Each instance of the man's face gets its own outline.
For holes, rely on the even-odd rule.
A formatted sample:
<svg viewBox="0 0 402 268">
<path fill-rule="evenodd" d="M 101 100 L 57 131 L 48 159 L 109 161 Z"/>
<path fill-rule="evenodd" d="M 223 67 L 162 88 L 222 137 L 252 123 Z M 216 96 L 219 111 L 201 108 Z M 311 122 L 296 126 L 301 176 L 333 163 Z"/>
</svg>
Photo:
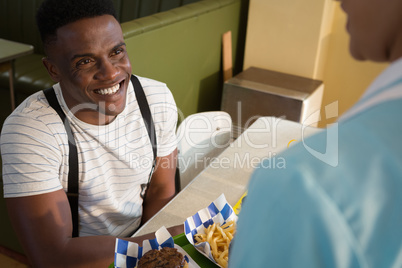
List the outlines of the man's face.
<svg viewBox="0 0 402 268">
<path fill-rule="evenodd" d="M 57 41 L 50 44 L 47 50 L 48 56 L 44 63 L 53 79 L 60 83 L 65 101 L 78 118 L 85 122 L 95 124 L 105 124 L 111 121 L 124 110 L 126 99 L 126 94 L 131 74 L 131 65 L 127 53 L 120 25 L 113 16 L 103 15 L 98 17 L 82 19 L 64 26 L 57 30 Z"/>
<path fill-rule="evenodd" d="M 397 46 L 396 36 L 401 35 L 402 17 L 402 0 L 342 0 L 342 7 L 348 16 L 347 29 L 350 35 L 350 49 L 352 56 L 359 60 L 388 61 L 393 60 L 393 55 Z"/>
</svg>

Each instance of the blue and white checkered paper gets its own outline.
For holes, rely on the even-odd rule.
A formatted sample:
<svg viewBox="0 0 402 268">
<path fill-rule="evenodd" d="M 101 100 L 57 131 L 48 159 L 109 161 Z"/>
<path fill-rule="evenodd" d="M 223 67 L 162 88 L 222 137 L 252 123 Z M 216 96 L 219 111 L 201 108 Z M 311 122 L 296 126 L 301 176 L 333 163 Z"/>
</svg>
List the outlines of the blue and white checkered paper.
<svg viewBox="0 0 402 268">
<path fill-rule="evenodd" d="M 134 268 L 136 265 L 138 260 L 147 252 L 152 249 L 160 249 L 163 247 L 168 247 L 172 248 L 175 247 L 173 238 L 167 230 L 163 225 L 155 234 L 155 239 L 143 241 L 143 247 L 141 247 L 136 243 L 120 239 L 116 239 L 115 250 L 115 256 L 114 263 L 115 267 L 120 268 Z"/>
<path fill-rule="evenodd" d="M 185 234 L 189 242 L 201 253 L 207 257 L 212 261 L 219 266 L 214 259 L 211 252 L 211 248 L 208 242 L 201 243 L 195 246 L 194 235 L 200 233 L 205 234 L 205 228 L 206 228 L 214 223 L 221 225 L 227 222 L 233 220 L 237 223 L 237 217 L 233 209 L 230 205 L 226 200 L 224 194 L 222 194 L 206 208 L 202 209 L 192 216 L 187 218 L 184 224 Z"/>
</svg>

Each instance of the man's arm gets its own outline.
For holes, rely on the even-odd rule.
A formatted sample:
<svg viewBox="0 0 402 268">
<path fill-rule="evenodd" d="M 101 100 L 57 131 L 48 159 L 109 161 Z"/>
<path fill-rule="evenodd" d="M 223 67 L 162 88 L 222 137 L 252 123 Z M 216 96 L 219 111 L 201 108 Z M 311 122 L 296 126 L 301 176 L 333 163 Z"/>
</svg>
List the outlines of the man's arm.
<svg viewBox="0 0 402 268">
<path fill-rule="evenodd" d="M 114 260 L 114 254 L 116 237 L 110 236 L 93 236 L 72 238 L 72 224 L 70 208 L 66 194 L 62 189 L 54 192 L 26 197 L 6 198 L 8 212 L 13 226 L 23 247 L 25 252 L 32 263 L 33 267 L 108 267 Z M 123 238 L 141 244 L 144 239 L 150 239 L 155 238 L 153 234 L 143 236 L 134 238 Z"/>
<path fill-rule="evenodd" d="M 155 214 L 174 197 L 175 193 L 175 177 L 177 158 L 177 148 L 172 153 L 167 156 L 163 157 L 158 157 L 155 171 L 153 174 L 149 187 L 147 190 L 146 196 L 143 207 L 142 224 L 148 220 Z"/>
</svg>

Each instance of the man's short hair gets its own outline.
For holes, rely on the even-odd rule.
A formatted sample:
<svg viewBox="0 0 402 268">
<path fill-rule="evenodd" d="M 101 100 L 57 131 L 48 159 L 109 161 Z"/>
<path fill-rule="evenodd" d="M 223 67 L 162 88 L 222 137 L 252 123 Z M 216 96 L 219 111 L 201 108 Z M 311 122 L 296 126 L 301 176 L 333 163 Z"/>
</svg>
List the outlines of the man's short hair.
<svg viewBox="0 0 402 268">
<path fill-rule="evenodd" d="M 45 47 L 46 48 L 49 43 L 56 40 L 56 33 L 59 28 L 81 19 L 94 17 L 104 15 L 113 15 L 116 19 L 115 9 L 111 0 L 45 0 L 38 9 L 36 16 L 36 20 L 42 41 Z"/>
</svg>

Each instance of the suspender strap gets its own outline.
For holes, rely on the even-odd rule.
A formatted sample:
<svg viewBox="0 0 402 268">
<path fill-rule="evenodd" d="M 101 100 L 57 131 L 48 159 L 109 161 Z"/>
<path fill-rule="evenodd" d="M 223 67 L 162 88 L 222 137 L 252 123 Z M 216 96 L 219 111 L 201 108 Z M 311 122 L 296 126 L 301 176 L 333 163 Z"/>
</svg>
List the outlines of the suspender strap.
<svg viewBox="0 0 402 268">
<path fill-rule="evenodd" d="M 137 102 L 139 106 L 151 143 L 154 157 L 153 162 L 152 168 L 150 172 L 147 184 L 141 184 L 141 193 L 140 195 L 144 201 L 147 193 L 147 189 L 150 183 L 153 172 L 155 167 L 157 154 L 157 144 L 155 128 L 150 109 L 149 105 L 142 87 L 137 77 L 133 75 L 131 77 L 131 81 L 133 85 L 135 94 L 136 96 Z"/>
<path fill-rule="evenodd" d="M 72 217 L 73 230 L 72 237 L 78 237 L 79 233 L 78 197 L 78 181 L 79 177 L 78 160 L 78 156 L 77 149 L 74 137 L 69 122 L 66 118 L 65 114 L 60 106 L 53 88 L 49 88 L 43 91 L 48 101 L 50 106 L 57 112 L 61 119 L 65 127 L 68 138 L 69 150 L 69 165 L 68 184 L 67 195 L 70 206 Z"/>
<path fill-rule="evenodd" d="M 134 87 L 134 91 L 136 96 L 137 101 L 139 105 L 142 116 L 150 139 L 153 151 L 154 161 L 154 166 L 156 161 L 157 153 L 157 144 L 156 137 L 155 128 L 150 109 L 149 105 L 142 87 L 137 77 L 133 75 L 132 74 L 131 79 L 132 83 Z"/>
</svg>

